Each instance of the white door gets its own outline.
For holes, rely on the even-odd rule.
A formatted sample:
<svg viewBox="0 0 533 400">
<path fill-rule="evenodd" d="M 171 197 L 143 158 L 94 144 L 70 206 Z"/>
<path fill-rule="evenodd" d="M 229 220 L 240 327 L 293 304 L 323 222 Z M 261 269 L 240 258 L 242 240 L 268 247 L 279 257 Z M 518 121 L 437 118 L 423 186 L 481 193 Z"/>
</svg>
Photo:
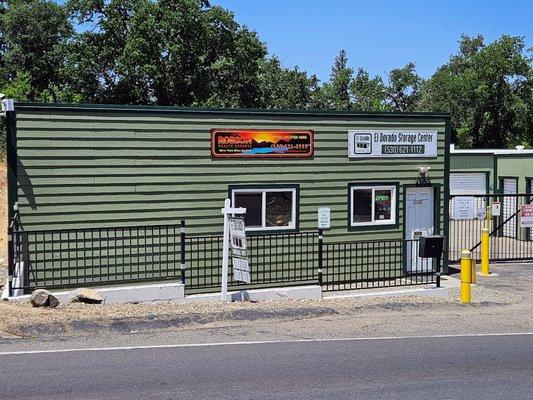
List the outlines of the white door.
<svg viewBox="0 0 533 400">
<path fill-rule="evenodd" d="M 406 199 L 405 210 L 406 214 L 405 223 L 405 239 L 417 239 L 421 236 L 425 236 L 434 234 L 434 187 L 409 187 L 404 190 L 406 190 Z M 406 254 L 407 258 L 406 267 L 407 265 L 407 272 L 413 273 L 430 271 L 432 268 L 432 259 L 421 259 L 418 255 L 418 241 L 407 242 Z"/>
<path fill-rule="evenodd" d="M 503 222 L 513 215 L 518 209 L 517 197 L 504 197 L 503 202 L 503 210 L 502 214 L 503 218 Z M 517 179 L 510 179 L 504 178 L 502 183 L 503 189 L 503 194 L 514 194 L 518 193 L 517 183 Z M 516 229 L 517 227 L 516 222 L 517 218 L 513 216 L 503 227 L 503 236 L 508 237 L 516 237 Z"/>
</svg>

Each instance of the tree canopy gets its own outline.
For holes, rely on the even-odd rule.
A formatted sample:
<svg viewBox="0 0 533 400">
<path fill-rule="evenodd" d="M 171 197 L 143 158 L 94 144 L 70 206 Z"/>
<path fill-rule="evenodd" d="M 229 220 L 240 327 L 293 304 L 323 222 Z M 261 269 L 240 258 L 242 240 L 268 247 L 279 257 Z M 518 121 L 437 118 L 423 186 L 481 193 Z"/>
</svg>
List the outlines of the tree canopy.
<svg viewBox="0 0 533 400">
<path fill-rule="evenodd" d="M 68 102 L 291 109 L 316 109 L 370 111 L 451 111 L 453 140 L 462 147 L 507 147 L 519 144 L 533 147 L 533 101 L 531 49 L 526 48 L 524 38 L 504 35 L 488 45 L 482 36 L 460 38 L 458 51 L 426 81 L 419 76 L 413 61 L 382 76 L 371 76 L 363 67 L 351 68 L 347 51 L 341 50 L 333 62 L 329 80 L 324 82 L 297 67 L 285 67 L 268 49 L 255 32 L 237 22 L 232 12 L 205 0 L 69 0 L 63 4 L 48 0 L 0 0 L 0 91 L 20 101 Z"/>
<path fill-rule="evenodd" d="M 440 67 L 432 77 L 425 83 L 420 108 L 431 111 L 451 111 L 453 122 L 452 127 L 455 141 L 463 147 L 488 147 L 503 148 L 519 144 L 533 145 L 532 107 L 533 91 L 531 50 L 526 51 L 523 38 L 504 35 L 493 43 L 486 45 L 482 36 L 473 37 L 463 36 L 460 41 L 459 52 L 451 57 L 448 63 Z"/>
</svg>

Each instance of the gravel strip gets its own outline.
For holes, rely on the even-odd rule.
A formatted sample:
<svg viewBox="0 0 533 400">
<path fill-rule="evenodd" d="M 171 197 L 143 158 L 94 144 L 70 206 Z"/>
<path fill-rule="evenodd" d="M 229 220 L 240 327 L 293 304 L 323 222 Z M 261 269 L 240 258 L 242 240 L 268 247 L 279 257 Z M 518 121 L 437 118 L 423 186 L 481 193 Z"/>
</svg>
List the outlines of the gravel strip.
<svg viewBox="0 0 533 400">
<path fill-rule="evenodd" d="M 282 300 L 253 302 L 219 303 L 160 303 L 111 305 L 63 304 L 55 309 L 34 308 L 28 303 L 0 302 L 0 331 L 29 336 L 46 336 L 62 333 L 93 333 L 97 331 L 132 332 L 169 328 L 192 329 L 209 326 L 218 323 L 262 325 L 269 322 L 298 321 L 329 318 L 339 320 L 345 318 L 369 322 L 378 315 L 407 318 L 423 314 L 429 318 L 440 317 L 448 312 L 449 318 L 472 315 L 471 309 L 476 309 L 476 315 L 493 315 L 496 320 L 508 312 L 527 324 L 531 317 L 533 280 L 530 275 L 533 269 L 505 266 L 498 270 L 499 276 L 479 279 L 478 284 L 472 286 L 472 304 L 464 305 L 459 302 L 459 289 L 452 287 L 448 298 L 400 294 L 381 297 L 360 297 L 319 300 Z"/>
<path fill-rule="evenodd" d="M 0 322 L 0 331 L 26 336 L 56 335 L 61 333 L 90 332 L 105 330 L 124 332 L 143 330 L 201 326 L 216 322 L 227 321 L 237 322 L 263 320 L 268 321 L 285 321 L 316 318 L 328 315 L 361 315 L 378 311 L 409 312 L 427 310 L 448 305 L 461 307 L 457 300 L 458 295 L 452 294 L 449 299 L 443 298 L 411 295 L 379 297 L 359 297 L 346 299 L 310 300 L 283 300 L 255 302 L 182 304 L 172 303 L 148 304 L 97 305 L 77 303 L 62 305 L 56 309 L 33 308 L 29 303 L 0 303 L 0 314 L 4 316 Z M 494 291 L 475 287 L 473 291 L 474 305 L 504 305 L 518 300 Z"/>
</svg>

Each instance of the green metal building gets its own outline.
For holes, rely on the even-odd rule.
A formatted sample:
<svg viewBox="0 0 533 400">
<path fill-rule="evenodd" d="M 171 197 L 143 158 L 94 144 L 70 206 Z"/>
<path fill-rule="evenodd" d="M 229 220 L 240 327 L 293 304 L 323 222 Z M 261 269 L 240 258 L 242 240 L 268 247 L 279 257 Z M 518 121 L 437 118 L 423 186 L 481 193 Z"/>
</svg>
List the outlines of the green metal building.
<svg viewBox="0 0 533 400">
<path fill-rule="evenodd" d="M 10 217 L 17 202 L 22 228 L 27 231 L 86 228 L 129 227 L 186 222 L 188 234 L 220 234 L 222 230 L 221 208 L 228 197 L 234 205 L 248 208 L 245 218 L 249 236 L 317 230 L 317 208 L 330 207 L 331 227 L 325 231 L 325 243 L 337 243 L 361 240 L 408 239 L 445 232 L 448 221 L 447 190 L 448 184 L 450 115 L 430 113 L 380 113 L 202 109 L 169 107 L 16 103 L 14 112 L 8 112 L 8 176 Z M 58 283 L 71 284 L 77 270 Z M 76 267 L 82 257 L 76 244 Z M 43 272 L 43 276 L 54 280 L 54 272 Z M 95 269 L 84 260 L 83 271 Z M 52 259 L 47 268 L 56 268 Z M 65 251 L 51 249 L 61 256 Z M 66 232 L 71 247 L 73 239 Z"/>
<path fill-rule="evenodd" d="M 278 189 L 292 191 L 295 220 L 288 224 L 281 222 L 278 230 L 315 229 L 318 206 L 331 206 L 331 229 L 327 235 L 329 240 L 351 240 L 365 238 L 399 238 L 405 236 L 405 197 L 409 187 L 416 186 L 420 166 L 430 168 L 428 176 L 434 189 L 435 232 L 441 231 L 446 209 L 444 200 L 447 177 L 446 172 L 449 116 L 445 114 L 400 113 L 298 112 L 247 110 L 219 110 L 124 106 L 27 104 L 17 103 L 9 136 L 9 208 L 17 201 L 25 230 L 67 227 L 91 227 L 156 223 L 174 223 L 184 218 L 194 232 L 221 232 L 221 210 L 224 199 L 240 189 L 267 191 Z M 310 157 L 274 158 L 261 157 L 217 158 L 212 156 L 210 130 L 219 128 L 238 129 L 311 130 L 314 134 L 314 151 Z M 348 157 L 348 130 L 437 132 L 438 141 L 436 155 L 428 158 L 397 155 L 393 157 L 353 158 Z M 392 215 L 388 223 L 372 222 L 358 224 L 350 220 L 351 187 L 390 187 Z"/>
<path fill-rule="evenodd" d="M 491 203 L 498 202 L 501 206 L 501 212 L 498 216 L 493 218 L 493 228 L 503 223 L 503 227 L 495 232 L 495 237 L 501 237 L 518 239 L 517 242 L 509 241 L 499 245 L 500 253 L 494 254 L 493 258 L 499 257 L 503 259 L 515 257 L 520 253 L 526 259 L 527 243 L 533 239 L 533 229 L 520 227 L 520 217 L 518 212 L 522 204 L 529 203 L 533 196 L 527 195 L 533 193 L 533 150 L 527 150 L 522 146 L 518 146 L 514 149 L 456 149 L 452 143 L 450 151 L 450 183 L 449 190 L 452 201 L 451 205 L 452 211 L 455 196 L 476 195 L 476 208 L 482 211 Z M 461 223 L 451 221 L 449 231 L 450 241 L 462 242 L 459 238 L 465 239 L 468 235 L 461 231 Z M 474 246 L 479 240 L 480 230 L 484 223 L 479 222 L 468 244 Z M 456 246 L 455 253 L 457 259 L 459 250 Z"/>
<path fill-rule="evenodd" d="M 527 150 L 520 146 L 515 149 L 481 149 L 469 150 L 456 149 L 452 144 L 450 152 L 450 195 L 468 194 L 527 193 L 531 193 L 533 188 L 533 150 Z"/>
</svg>

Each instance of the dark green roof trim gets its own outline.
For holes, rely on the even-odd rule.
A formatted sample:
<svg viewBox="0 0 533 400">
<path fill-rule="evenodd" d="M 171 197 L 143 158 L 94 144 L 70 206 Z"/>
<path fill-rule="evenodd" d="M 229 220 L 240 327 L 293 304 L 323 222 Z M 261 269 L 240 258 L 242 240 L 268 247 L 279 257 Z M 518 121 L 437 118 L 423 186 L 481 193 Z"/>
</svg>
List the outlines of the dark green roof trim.
<svg viewBox="0 0 533 400">
<path fill-rule="evenodd" d="M 236 109 L 222 108 L 207 108 L 185 107 L 142 105 L 93 104 L 75 103 L 71 104 L 65 103 L 35 103 L 15 102 L 15 109 L 22 111 L 38 111 L 67 110 L 93 110 L 102 111 L 145 112 L 166 113 L 170 114 L 177 113 L 216 114 L 236 115 L 279 116 L 300 116 L 341 117 L 363 117 L 404 118 L 414 117 L 418 118 L 422 117 L 435 119 L 450 118 L 450 113 L 414 112 L 365 112 L 343 111 L 303 110 L 252 109 L 234 108 Z"/>
</svg>

